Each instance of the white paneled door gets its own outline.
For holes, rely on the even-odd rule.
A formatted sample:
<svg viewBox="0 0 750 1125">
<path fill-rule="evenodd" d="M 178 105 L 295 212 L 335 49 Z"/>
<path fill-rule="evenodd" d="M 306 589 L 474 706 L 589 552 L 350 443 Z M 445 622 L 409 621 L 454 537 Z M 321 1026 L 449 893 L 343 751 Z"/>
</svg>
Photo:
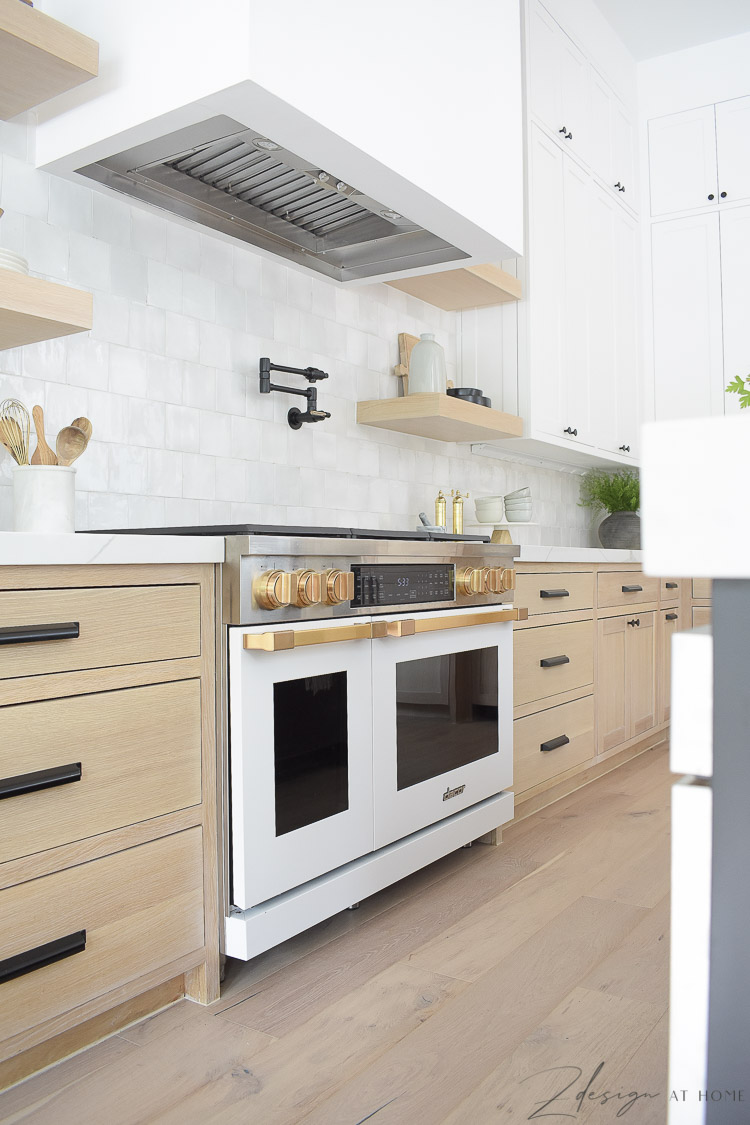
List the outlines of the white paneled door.
<svg viewBox="0 0 750 1125">
<path fill-rule="evenodd" d="M 715 107 L 719 200 L 729 203 L 750 199 L 750 96 L 718 103 Z"/>
<path fill-rule="evenodd" d="M 590 227 L 590 178 L 576 162 L 566 158 L 564 162 L 564 220 L 565 228 L 564 319 L 563 331 L 564 349 L 562 401 L 564 413 L 561 419 L 563 425 L 557 431 L 568 429 L 578 432 L 566 435 L 572 440 L 587 445 L 596 444 L 591 422 L 590 308 L 586 298 L 590 257 L 593 241 L 593 232 Z"/>
<path fill-rule="evenodd" d="M 656 420 L 703 417 L 724 413 L 724 374 L 722 336 L 722 287 L 718 213 L 712 213 L 655 223 L 652 228 L 655 412 Z"/>
<path fill-rule="evenodd" d="M 718 197 L 714 105 L 709 105 L 649 121 L 649 168 L 652 217 L 715 205 Z"/>
<path fill-rule="evenodd" d="M 750 206 L 723 211 L 720 216 L 722 285 L 723 353 L 724 386 L 739 375 L 745 379 L 750 373 Z M 725 413 L 739 412 L 739 399 L 737 395 L 725 395 Z"/>
</svg>

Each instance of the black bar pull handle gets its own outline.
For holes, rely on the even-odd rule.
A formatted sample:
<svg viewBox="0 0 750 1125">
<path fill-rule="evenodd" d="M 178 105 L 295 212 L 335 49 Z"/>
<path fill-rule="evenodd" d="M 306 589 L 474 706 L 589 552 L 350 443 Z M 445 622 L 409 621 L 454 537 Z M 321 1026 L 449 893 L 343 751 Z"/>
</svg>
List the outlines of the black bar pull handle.
<svg viewBox="0 0 750 1125">
<path fill-rule="evenodd" d="M 570 662 L 570 658 L 566 655 L 561 655 L 549 658 L 545 658 L 540 661 L 540 667 L 545 668 L 550 668 L 566 664 Z"/>
<path fill-rule="evenodd" d="M 549 589 L 551 590 L 540 589 L 540 598 L 561 598 L 570 596 L 569 591 L 564 589 Z"/>
<path fill-rule="evenodd" d="M 540 749 L 541 752 L 548 752 L 570 743 L 570 740 L 568 736 L 564 734 L 541 744 Z"/>
<path fill-rule="evenodd" d="M 676 613 L 670 613 L 666 614 L 666 620 L 669 621 L 677 620 L 678 618 L 678 614 Z"/>
<path fill-rule="evenodd" d="M 644 588 L 640 585 L 635 585 L 625 585 L 621 586 L 622 592 L 628 592 L 626 593 L 635 592 L 641 592 Z"/>
<path fill-rule="evenodd" d="M 0 778 L 0 800 L 70 783 L 80 781 L 82 776 L 82 764 L 78 762 L 5 778 Z"/>
<path fill-rule="evenodd" d="M 678 588 L 678 584 L 677 582 L 673 582 L 667 581 L 665 585 L 667 589 L 676 589 Z"/>
<path fill-rule="evenodd" d="M 11 980 L 85 950 L 86 944 L 86 930 L 84 929 L 0 961 L 0 984 Z"/>
<path fill-rule="evenodd" d="M 66 623 L 59 623 L 4 627 L 0 628 L 0 645 L 70 639 L 77 639 L 80 634 L 79 622 L 68 622 Z"/>
</svg>

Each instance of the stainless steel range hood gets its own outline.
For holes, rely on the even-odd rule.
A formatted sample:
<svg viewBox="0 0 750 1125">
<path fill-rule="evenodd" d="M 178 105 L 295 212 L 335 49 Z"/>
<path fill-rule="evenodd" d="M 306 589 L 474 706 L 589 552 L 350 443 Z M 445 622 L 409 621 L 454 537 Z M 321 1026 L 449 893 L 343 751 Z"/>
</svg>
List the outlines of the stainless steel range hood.
<svg viewBox="0 0 750 1125">
<path fill-rule="evenodd" d="M 469 254 L 422 228 L 388 206 L 388 202 L 373 199 L 337 178 L 335 170 L 318 167 L 229 117 L 218 116 L 80 168 L 77 172 L 106 186 L 303 265 L 340 282 L 467 259 Z"/>
</svg>

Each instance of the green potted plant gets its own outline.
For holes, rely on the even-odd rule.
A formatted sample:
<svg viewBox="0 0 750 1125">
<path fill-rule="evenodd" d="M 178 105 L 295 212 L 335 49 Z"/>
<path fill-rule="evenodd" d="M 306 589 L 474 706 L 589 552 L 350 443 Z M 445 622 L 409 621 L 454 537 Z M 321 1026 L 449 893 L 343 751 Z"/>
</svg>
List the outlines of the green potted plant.
<svg viewBox="0 0 750 1125">
<path fill-rule="evenodd" d="M 727 393 L 737 393 L 740 397 L 740 408 L 746 408 L 750 407 L 750 375 L 744 377 L 736 376 L 725 389 Z"/>
<path fill-rule="evenodd" d="M 609 513 L 598 527 L 598 535 L 601 545 L 606 548 L 640 549 L 640 517 L 638 513 L 640 501 L 640 485 L 638 471 L 631 469 L 609 471 L 602 469 L 592 469 L 582 477 L 580 505 L 591 509 L 595 514 L 604 511 Z"/>
</svg>

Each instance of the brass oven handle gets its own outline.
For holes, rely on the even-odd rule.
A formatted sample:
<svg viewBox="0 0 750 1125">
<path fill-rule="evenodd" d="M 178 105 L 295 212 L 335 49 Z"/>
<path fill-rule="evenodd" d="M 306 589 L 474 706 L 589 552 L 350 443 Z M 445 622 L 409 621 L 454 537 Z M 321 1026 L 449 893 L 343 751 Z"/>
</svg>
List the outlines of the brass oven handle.
<svg viewBox="0 0 750 1125">
<path fill-rule="evenodd" d="M 372 638 L 372 627 L 370 623 L 356 623 L 348 626 L 315 628 L 305 630 L 286 630 L 257 634 L 245 634 L 243 638 L 243 646 L 245 650 L 272 652 L 292 649 L 306 646 Z"/>
<path fill-rule="evenodd" d="M 408 619 L 391 622 L 373 622 L 373 637 L 397 637 L 481 625 L 524 620 L 528 620 L 528 609 L 516 606 L 489 612 L 480 612 L 462 615 L 453 615 L 449 617 Z"/>
</svg>

